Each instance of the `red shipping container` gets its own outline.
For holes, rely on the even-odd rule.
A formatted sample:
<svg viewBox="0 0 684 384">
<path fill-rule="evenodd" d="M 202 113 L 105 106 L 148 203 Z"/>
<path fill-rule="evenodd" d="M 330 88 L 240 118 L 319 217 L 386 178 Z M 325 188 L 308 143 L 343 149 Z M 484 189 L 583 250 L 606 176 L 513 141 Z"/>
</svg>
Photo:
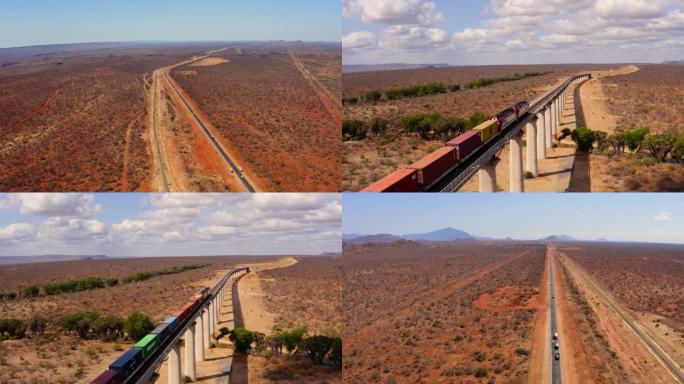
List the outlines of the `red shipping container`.
<svg viewBox="0 0 684 384">
<path fill-rule="evenodd" d="M 194 310 L 196 306 L 196 302 L 187 302 L 183 307 L 173 314 L 171 315 L 177 317 L 179 322 L 185 319 L 192 310 Z"/>
<path fill-rule="evenodd" d="M 455 148 L 456 154 L 456 160 L 461 161 L 472 153 L 478 148 L 482 145 L 482 141 L 479 132 L 471 130 L 460 135 L 447 143 L 448 146 Z"/>
<path fill-rule="evenodd" d="M 419 192 L 420 190 L 417 173 L 415 169 L 401 169 L 372 184 L 360 192 Z"/>
<path fill-rule="evenodd" d="M 458 163 L 456 156 L 455 148 L 447 146 L 439 149 L 422 159 L 413 164 L 409 168 L 416 170 L 418 175 L 418 182 L 423 186 L 429 186 L 440 178 Z"/>
<path fill-rule="evenodd" d="M 101 374 L 90 383 L 93 384 L 119 384 L 123 382 L 120 372 L 111 370 L 107 370 Z"/>
</svg>

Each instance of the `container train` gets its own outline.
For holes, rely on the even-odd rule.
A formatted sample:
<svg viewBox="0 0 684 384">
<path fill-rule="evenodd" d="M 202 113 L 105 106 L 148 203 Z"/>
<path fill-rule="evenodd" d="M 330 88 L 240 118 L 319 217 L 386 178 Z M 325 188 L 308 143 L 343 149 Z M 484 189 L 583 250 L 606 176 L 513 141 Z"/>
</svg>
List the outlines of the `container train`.
<svg viewBox="0 0 684 384">
<path fill-rule="evenodd" d="M 430 187 L 446 174 L 476 151 L 480 147 L 496 137 L 527 113 L 530 109 L 528 101 L 521 101 L 499 113 L 471 130 L 460 135 L 448 142 L 445 147 L 439 149 L 404 169 L 399 170 L 374 183 L 361 191 L 363 192 L 420 192 Z"/>
<path fill-rule="evenodd" d="M 179 326 L 205 302 L 210 295 L 210 288 L 204 288 L 200 293 L 195 295 L 177 311 L 167 318 L 151 332 L 140 340 L 130 349 L 124 353 L 110 365 L 108 370 L 104 372 L 92 381 L 91 384 L 123 384 L 143 363 L 149 357 L 172 336 Z"/>
</svg>

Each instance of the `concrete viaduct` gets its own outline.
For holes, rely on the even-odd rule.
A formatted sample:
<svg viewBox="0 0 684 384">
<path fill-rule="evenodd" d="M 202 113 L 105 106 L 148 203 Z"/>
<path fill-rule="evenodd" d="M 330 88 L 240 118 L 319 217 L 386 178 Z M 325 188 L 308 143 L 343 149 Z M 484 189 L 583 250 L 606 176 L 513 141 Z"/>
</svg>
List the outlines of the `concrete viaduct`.
<svg viewBox="0 0 684 384">
<path fill-rule="evenodd" d="M 554 95 L 547 100 L 543 97 L 531 103 L 529 112 L 535 117 L 527 122 L 524 129 L 527 141 L 525 170 L 535 177 L 539 176 L 538 167 L 538 160 L 547 158 L 547 149 L 552 148 L 552 139 L 558 136 L 561 116 L 571 87 L 590 79 L 590 74 L 579 76 L 563 83 L 559 88 L 549 93 Z M 510 141 L 510 192 L 524 192 L 523 152 L 522 131 L 513 136 Z M 484 164 L 478 172 L 480 192 L 496 192 L 496 185 L 495 160 L 491 159 L 488 163 Z"/>
<path fill-rule="evenodd" d="M 525 170 L 535 177 L 539 176 L 539 160 L 547 160 L 547 153 L 553 144 L 552 139 L 558 135 L 562 113 L 569 95 L 574 87 L 591 78 L 591 74 L 580 74 L 569 78 L 565 80 L 550 91 L 531 102 L 529 112 L 500 134 L 498 138 L 484 145 L 472 156 L 447 174 L 428 191 L 433 192 L 456 192 L 466 182 L 477 173 L 479 178 L 479 192 L 496 192 L 497 188 L 496 174 L 495 169 L 498 159 L 497 155 L 506 144 L 510 142 L 510 192 L 524 192 Z M 523 169 L 523 133 L 526 134 L 526 158 L 525 169 Z"/>
</svg>

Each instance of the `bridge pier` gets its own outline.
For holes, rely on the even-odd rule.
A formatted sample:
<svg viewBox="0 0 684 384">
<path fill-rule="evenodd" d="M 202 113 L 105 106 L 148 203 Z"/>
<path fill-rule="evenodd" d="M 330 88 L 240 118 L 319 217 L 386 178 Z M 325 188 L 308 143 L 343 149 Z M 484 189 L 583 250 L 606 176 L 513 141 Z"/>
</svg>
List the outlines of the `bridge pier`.
<svg viewBox="0 0 684 384">
<path fill-rule="evenodd" d="M 491 193 L 496 192 L 496 166 L 497 160 L 493 158 L 490 162 L 482 166 L 481 167 L 478 172 L 479 176 L 479 192 L 484 193 Z"/>
<path fill-rule="evenodd" d="M 536 122 L 532 121 L 526 125 L 525 131 L 526 133 L 526 147 L 527 151 L 526 156 L 526 171 L 531 173 L 534 177 L 538 177 L 538 170 L 537 147 L 537 141 Z"/>
<path fill-rule="evenodd" d="M 193 322 L 187 330 L 184 336 L 184 344 L 185 342 L 184 350 L 185 354 L 184 375 L 188 377 L 193 381 L 197 380 L 196 379 L 196 362 L 195 339 L 195 331 L 196 323 Z"/>
<path fill-rule="evenodd" d="M 553 122 L 551 105 L 548 105 L 545 109 L 544 116 L 545 114 L 545 144 L 546 148 L 551 148 L 552 140 L 552 136 L 551 135 Z"/>
<path fill-rule="evenodd" d="M 168 354 L 168 384 L 179 384 L 183 383 L 181 374 L 180 357 L 180 347 L 179 343 L 174 344 Z"/>
<path fill-rule="evenodd" d="M 204 346 L 204 329 L 202 315 L 200 315 L 197 320 L 196 325 L 196 331 L 195 335 L 196 339 L 196 345 L 195 349 L 196 355 L 196 360 L 200 362 L 204 361 L 205 357 Z"/>
<path fill-rule="evenodd" d="M 510 174 L 509 179 L 509 191 L 512 193 L 517 193 L 524 192 L 524 177 L 523 172 L 522 149 L 522 134 L 518 134 L 511 138 L 510 145 L 510 157 L 509 170 Z"/>
<path fill-rule="evenodd" d="M 554 102 L 554 121 L 552 133 L 552 137 L 554 140 L 557 136 L 559 127 L 559 99 L 555 97 Z"/>
<path fill-rule="evenodd" d="M 209 313 L 207 308 L 205 308 L 202 314 L 203 328 L 203 339 L 204 347 L 205 349 L 209 349 L 210 345 L 210 339 L 209 322 L 210 324 L 209 317 Z"/>
<path fill-rule="evenodd" d="M 546 155 L 545 132 L 545 115 L 543 111 L 539 111 L 536 116 L 537 136 L 536 144 L 537 146 L 537 155 L 538 159 L 542 159 L 542 160 L 546 159 Z"/>
</svg>

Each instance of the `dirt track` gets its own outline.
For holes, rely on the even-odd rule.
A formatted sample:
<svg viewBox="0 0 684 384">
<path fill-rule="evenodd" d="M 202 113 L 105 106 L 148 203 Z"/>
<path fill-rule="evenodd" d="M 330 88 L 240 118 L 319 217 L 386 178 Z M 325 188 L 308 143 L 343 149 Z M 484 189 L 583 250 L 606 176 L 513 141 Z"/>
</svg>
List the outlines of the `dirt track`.
<svg viewBox="0 0 684 384">
<path fill-rule="evenodd" d="M 593 130 L 603 131 L 609 133 L 613 133 L 617 127 L 617 116 L 610 114 L 606 105 L 607 98 L 604 92 L 602 79 L 607 77 L 632 73 L 638 71 L 638 67 L 632 65 L 614 70 L 593 72 L 591 79 L 581 85 L 580 90 L 580 96 L 584 118 L 584 126 Z"/>
</svg>

